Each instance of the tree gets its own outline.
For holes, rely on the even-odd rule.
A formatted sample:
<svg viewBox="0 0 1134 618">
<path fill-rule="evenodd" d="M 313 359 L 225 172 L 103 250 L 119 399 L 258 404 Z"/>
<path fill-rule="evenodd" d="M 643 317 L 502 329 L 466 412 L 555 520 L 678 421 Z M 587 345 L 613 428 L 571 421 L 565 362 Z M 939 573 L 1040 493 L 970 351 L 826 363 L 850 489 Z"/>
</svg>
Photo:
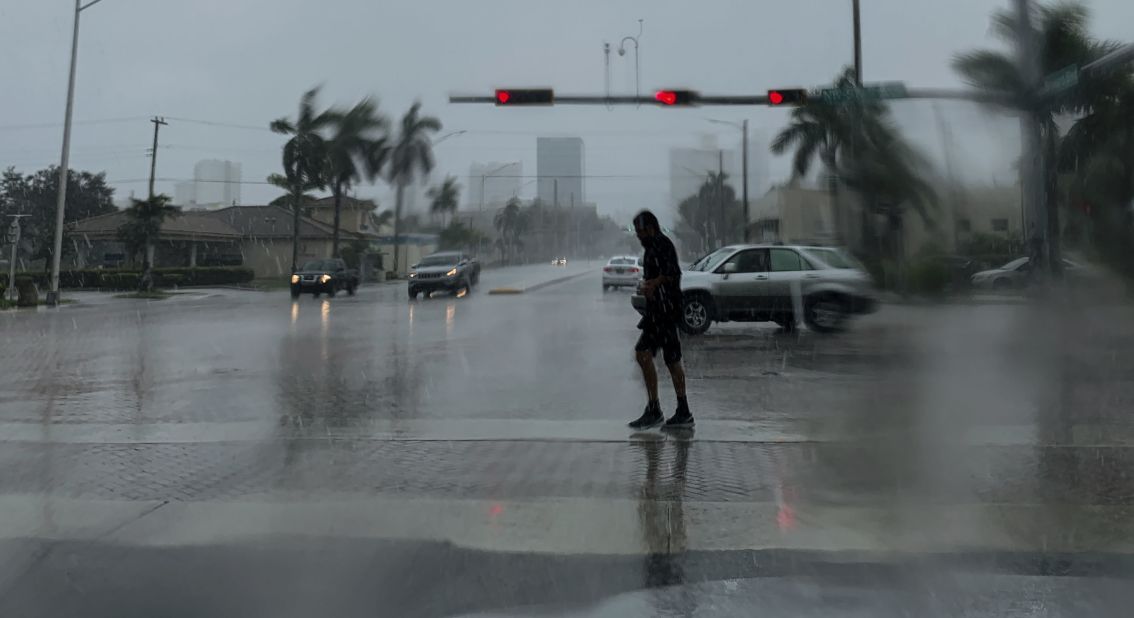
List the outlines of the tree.
<svg viewBox="0 0 1134 618">
<path fill-rule="evenodd" d="M 446 214 L 451 216 L 457 211 L 458 207 L 460 187 L 457 183 L 456 177 L 448 176 L 440 186 L 434 187 L 427 192 L 427 196 L 431 199 L 431 213 L 442 217 L 442 223 Z"/>
<path fill-rule="evenodd" d="M 726 183 L 728 174 L 709 172 L 696 194 L 687 197 L 678 204 L 677 234 L 684 246 L 703 253 L 714 247 L 722 246 L 742 240 L 744 223 L 743 204 L 737 199 L 735 189 Z"/>
<path fill-rule="evenodd" d="M 1043 98 L 1035 97 L 1012 53 L 994 50 L 977 50 L 958 55 L 954 60 L 954 67 L 970 85 L 1001 100 L 1001 106 L 1013 110 L 1030 109 L 1037 115 L 1041 127 L 1043 180 L 1048 221 L 1044 222 L 1054 245 L 1048 258 L 1058 257 L 1058 174 L 1059 130 L 1055 122 L 1056 114 L 1090 110 L 1117 89 L 1116 78 L 1086 78 L 1077 87 Z M 1040 72 L 1045 75 L 1072 66 L 1083 66 L 1115 48 L 1114 44 L 1097 42 L 1088 34 L 1087 25 L 1089 14 L 1086 7 L 1076 2 L 1039 6 L 1034 35 L 1039 43 Z M 1016 16 L 1006 11 L 996 11 L 992 18 L 994 34 L 1011 45 L 1016 41 L 1019 28 Z M 1057 270 L 1060 263 L 1058 259 L 1051 259 L 1050 265 Z"/>
<path fill-rule="evenodd" d="M 816 159 L 825 167 L 828 173 L 860 195 L 864 204 L 863 215 L 863 234 L 872 231 L 867 214 L 882 215 L 887 221 L 887 231 L 896 247 L 906 207 L 912 207 L 928 225 L 933 225 L 929 210 L 936 204 L 936 196 L 922 172 L 930 166 L 925 158 L 904 140 L 883 103 L 863 97 L 855 97 L 843 103 L 833 104 L 815 101 L 793 109 L 790 123 L 774 139 L 771 148 L 774 153 L 781 154 L 794 147 L 793 177 L 805 177 Z M 853 68 L 847 68 L 835 81 L 834 88 L 856 89 Z"/>
<path fill-rule="evenodd" d="M 399 267 L 399 257 L 401 222 L 405 187 L 413 181 L 418 173 L 428 174 L 432 169 L 434 164 L 431 141 L 429 134 L 440 130 L 442 125 L 439 119 L 431 116 L 420 116 L 420 102 L 415 102 L 403 117 L 389 157 L 389 164 L 387 168 L 387 178 L 396 186 L 396 198 L 394 220 L 394 253 L 393 268 L 396 273 Z"/>
<path fill-rule="evenodd" d="M 330 132 L 325 141 L 326 153 L 324 176 L 329 184 L 334 201 L 334 211 L 332 245 L 332 257 L 339 257 L 339 240 L 341 220 L 341 203 L 344 193 L 357 181 L 363 178 L 374 179 L 384 165 L 389 151 L 384 133 L 388 123 L 377 111 L 377 105 L 367 97 L 349 110 L 333 109 L 328 112 L 328 128 Z"/>
<path fill-rule="evenodd" d="M 455 220 L 441 231 L 439 238 L 439 244 L 441 249 L 446 250 L 451 250 L 470 251 L 479 246 L 484 236 L 478 231 Z"/>
<path fill-rule="evenodd" d="M 265 178 L 268 183 L 285 190 L 288 192 L 269 201 L 269 205 L 278 206 L 282 206 L 290 209 L 293 202 L 293 197 L 291 193 L 292 188 L 285 175 L 276 173 L 272 173 Z M 306 203 L 318 199 L 314 195 L 306 192 L 312 190 L 317 190 L 321 188 L 311 183 L 301 195 L 301 203 Z"/>
<path fill-rule="evenodd" d="M 325 188 L 326 184 L 326 143 L 320 132 L 331 120 L 325 112 L 318 112 L 316 103 L 318 87 L 306 92 L 301 98 L 298 112 L 295 121 L 284 118 L 277 119 L 270 124 L 271 131 L 292 136 L 282 147 L 282 162 L 285 180 L 292 198 L 293 221 L 291 271 L 295 271 L 297 267 L 299 244 L 300 210 L 304 201 L 306 191 Z"/>
<path fill-rule="evenodd" d="M 7 214 L 29 214 L 21 222 L 21 244 L 28 248 L 32 260 L 50 259 L 53 245 L 59 174 L 56 165 L 30 174 L 22 174 L 13 168 L 7 168 L 0 176 L 0 216 L 7 220 Z M 104 173 L 94 173 L 71 169 L 68 174 L 68 186 L 64 217 L 66 223 L 116 211 L 113 201 L 114 189 L 107 185 Z M 63 251 L 65 255 L 72 250 L 70 243 L 63 243 Z"/>
<path fill-rule="evenodd" d="M 530 216 L 521 206 L 521 201 L 514 197 L 507 202 L 506 206 L 497 213 L 494 218 L 494 226 L 500 234 L 500 244 L 503 260 L 515 259 L 517 251 L 524 246 L 521 237 L 529 228 Z"/>
<path fill-rule="evenodd" d="M 181 211 L 179 207 L 171 205 L 169 195 L 159 194 L 145 200 L 132 199 L 132 206 L 126 211 L 127 220 L 118 230 L 119 237 L 135 255 L 139 246 L 143 249 L 143 273 L 139 283 L 139 291 L 152 291 L 153 286 L 152 273 L 154 254 L 154 241 L 159 237 L 162 224 L 167 219 L 177 217 Z"/>
</svg>

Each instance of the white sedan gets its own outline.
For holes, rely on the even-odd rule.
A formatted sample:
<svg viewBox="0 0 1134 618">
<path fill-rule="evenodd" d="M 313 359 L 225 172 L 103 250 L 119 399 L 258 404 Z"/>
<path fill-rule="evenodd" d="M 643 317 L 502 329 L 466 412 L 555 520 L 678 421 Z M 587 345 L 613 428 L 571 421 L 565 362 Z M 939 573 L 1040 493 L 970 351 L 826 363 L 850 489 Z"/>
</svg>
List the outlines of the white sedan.
<svg viewBox="0 0 1134 618">
<path fill-rule="evenodd" d="M 604 291 L 612 288 L 625 287 L 636 288 L 642 276 L 642 269 L 639 257 L 635 256 L 613 256 L 603 268 L 602 283 Z"/>
</svg>

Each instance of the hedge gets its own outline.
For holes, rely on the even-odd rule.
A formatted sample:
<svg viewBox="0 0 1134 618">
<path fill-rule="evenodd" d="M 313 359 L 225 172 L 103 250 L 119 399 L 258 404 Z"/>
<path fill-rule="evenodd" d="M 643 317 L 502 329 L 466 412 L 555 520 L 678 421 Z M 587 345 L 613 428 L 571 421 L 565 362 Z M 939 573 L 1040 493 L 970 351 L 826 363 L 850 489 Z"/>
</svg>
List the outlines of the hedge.
<svg viewBox="0 0 1134 618">
<path fill-rule="evenodd" d="M 153 270 L 156 287 L 226 285 L 250 283 L 254 277 L 254 270 L 242 267 L 203 267 L 201 268 L 157 268 Z M 142 274 L 140 270 L 104 269 L 63 270 L 60 274 L 60 288 L 91 288 L 121 290 L 132 290 L 137 288 Z M 31 279 L 41 287 L 47 287 L 49 283 L 49 274 L 42 272 L 36 273 L 20 273 L 16 279 Z"/>
</svg>

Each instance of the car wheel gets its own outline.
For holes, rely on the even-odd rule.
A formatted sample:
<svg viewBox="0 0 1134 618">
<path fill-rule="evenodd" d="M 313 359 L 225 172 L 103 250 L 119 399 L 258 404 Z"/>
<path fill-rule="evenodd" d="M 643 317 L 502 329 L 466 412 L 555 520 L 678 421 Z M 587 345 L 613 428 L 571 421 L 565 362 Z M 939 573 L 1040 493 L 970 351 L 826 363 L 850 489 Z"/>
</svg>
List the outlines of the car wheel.
<svg viewBox="0 0 1134 618">
<path fill-rule="evenodd" d="M 611 288 L 611 286 L 606 284 L 603 284 L 602 287 L 603 292 L 606 292 L 610 290 Z"/>
<path fill-rule="evenodd" d="M 292 287 L 290 291 L 290 294 L 291 298 L 296 299 L 300 297 L 301 293 L 300 289 L 297 287 Z"/>
<path fill-rule="evenodd" d="M 326 289 L 325 294 L 329 297 L 334 297 L 337 291 L 335 287 L 331 286 Z"/>
<path fill-rule="evenodd" d="M 317 290 L 316 290 L 312 292 L 313 298 L 318 298 L 320 294 L 321 293 Z"/>
<path fill-rule="evenodd" d="M 1002 292 L 1007 290 L 1011 288 L 1010 282 L 1004 278 L 999 278 L 994 280 L 992 286 L 993 290 Z"/>
<path fill-rule="evenodd" d="M 409 287 L 408 292 L 409 299 L 414 300 L 417 298 L 418 294 L 418 290 Z"/>
<path fill-rule="evenodd" d="M 682 318 L 679 323 L 684 332 L 695 335 L 704 333 L 710 328 L 712 317 L 712 309 L 711 300 L 702 293 L 685 297 L 682 306 Z"/>
<path fill-rule="evenodd" d="M 804 318 L 808 327 L 815 331 L 827 333 L 840 331 L 844 328 L 848 313 L 845 301 L 837 296 L 831 295 L 824 295 L 808 300 L 805 305 Z"/>
</svg>

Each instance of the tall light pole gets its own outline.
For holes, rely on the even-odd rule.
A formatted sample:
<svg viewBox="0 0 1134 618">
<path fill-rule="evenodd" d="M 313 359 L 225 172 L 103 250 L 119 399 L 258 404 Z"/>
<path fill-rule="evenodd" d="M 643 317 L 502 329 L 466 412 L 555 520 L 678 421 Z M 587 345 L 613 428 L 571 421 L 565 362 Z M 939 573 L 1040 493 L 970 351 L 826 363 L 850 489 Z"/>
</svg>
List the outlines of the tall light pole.
<svg viewBox="0 0 1134 618">
<path fill-rule="evenodd" d="M 1041 152 L 1042 141 L 1040 119 L 1034 109 L 1023 109 L 1020 117 L 1022 140 L 1020 173 L 1021 179 L 1021 195 L 1027 216 L 1024 226 L 1025 236 L 1028 241 L 1028 255 L 1033 259 L 1033 269 L 1047 274 L 1052 266 L 1049 262 L 1052 239 L 1048 234 L 1048 221 L 1043 182 L 1043 160 Z M 1017 37 L 1016 52 L 1025 88 L 1032 92 L 1040 84 L 1040 71 L 1036 35 L 1032 27 L 1031 0 L 1015 0 Z"/>
<path fill-rule="evenodd" d="M 75 0 L 73 31 L 67 98 L 65 112 L 64 131 L 59 176 L 59 183 L 53 247 L 51 288 L 47 300 L 50 306 L 58 303 L 63 232 L 68 174 L 70 139 L 75 83 L 80 16 L 82 11 L 102 1 L 103 0 L 91 0 L 83 5 L 80 0 Z"/>
<path fill-rule="evenodd" d="M 748 120 L 746 119 L 739 123 L 714 119 L 707 119 L 710 122 L 732 126 L 742 130 L 742 191 L 744 223 L 743 236 L 744 243 L 750 243 L 750 233 L 749 229 L 751 224 L 749 216 L 748 173 Z"/>
<path fill-rule="evenodd" d="M 446 140 L 450 138 L 462 135 L 467 133 L 467 130 L 457 130 L 445 134 L 440 137 L 436 139 L 431 141 L 431 145 L 435 147 Z"/>
<path fill-rule="evenodd" d="M 624 56 L 626 52 L 625 45 L 626 41 L 630 41 L 634 43 L 635 66 L 635 91 L 636 99 L 640 99 L 640 65 L 639 42 L 643 29 L 643 20 L 639 18 L 639 32 L 637 36 L 625 36 L 620 42 L 618 52 L 620 56 Z"/>
<path fill-rule="evenodd" d="M 860 0 L 853 0 L 852 8 L 853 12 L 854 50 L 854 67 L 856 84 L 861 87 L 863 82 L 862 75 L 862 57 L 861 34 L 860 5 Z"/>
<path fill-rule="evenodd" d="M 481 173 L 480 213 L 483 218 L 485 203 L 485 185 L 486 179 L 507 168 L 519 163 L 517 162 L 510 162 L 500 166 L 486 173 Z"/>
</svg>

